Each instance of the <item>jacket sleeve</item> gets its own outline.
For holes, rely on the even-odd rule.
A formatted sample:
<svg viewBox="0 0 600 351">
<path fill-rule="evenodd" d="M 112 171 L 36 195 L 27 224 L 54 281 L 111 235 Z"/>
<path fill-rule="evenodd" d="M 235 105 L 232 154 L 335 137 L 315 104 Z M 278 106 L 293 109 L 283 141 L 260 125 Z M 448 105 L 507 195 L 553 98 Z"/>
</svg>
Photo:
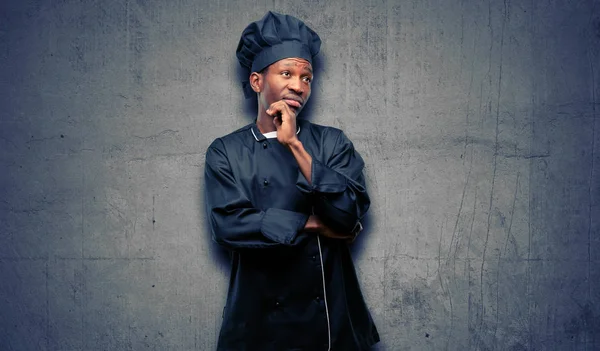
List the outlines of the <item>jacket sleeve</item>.
<svg viewBox="0 0 600 351">
<path fill-rule="evenodd" d="M 296 185 L 302 191 L 313 195 L 314 212 L 323 221 L 337 231 L 351 233 L 362 227 L 360 222 L 370 206 L 370 200 L 366 190 L 363 172 L 364 162 L 359 153 L 355 150 L 351 141 L 345 136 L 343 132 L 339 131 L 331 153 L 327 160 L 319 160 L 314 156 L 312 160 L 312 184 L 308 184 L 306 178 L 299 172 L 298 179 Z"/>
<path fill-rule="evenodd" d="M 308 218 L 307 214 L 274 208 L 263 210 L 254 207 L 250 200 L 236 181 L 231 169 L 224 145 L 221 140 L 217 138 L 207 150 L 205 166 L 205 204 L 213 240 L 224 247 L 234 250 L 239 249 L 264 248 L 274 247 L 282 245 L 289 246 L 297 245 L 309 236 L 302 230 Z"/>
</svg>

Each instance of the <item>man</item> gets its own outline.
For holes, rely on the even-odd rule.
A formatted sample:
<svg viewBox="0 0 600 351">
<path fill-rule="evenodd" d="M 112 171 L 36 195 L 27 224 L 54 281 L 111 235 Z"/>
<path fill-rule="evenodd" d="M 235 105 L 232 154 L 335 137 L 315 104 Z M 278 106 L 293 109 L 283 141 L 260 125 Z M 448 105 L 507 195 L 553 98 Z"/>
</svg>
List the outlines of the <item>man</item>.
<svg viewBox="0 0 600 351">
<path fill-rule="evenodd" d="M 211 224 L 213 239 L 232 253 L 232 268 L 229 288 L 217 350 L 344 350 L 367 350 L 380 339 L 364 302 L 355 273 L 348 246 L 362 227 L 360 221 L 370 204 L 362 172 L 364 163 L 348 138 L 338 129 L 317 125 L 296 118 L 310 97 L 313 75 L 312 60 L 320 48 L 320 37 L 296 17 L 269 12 L 261 20 L 251 23 L 243 32 L 237 50 L 237 56 L 242 66 L 248 69 L 250 79 L 244 86 L 246 96 L 256 94 L 258 101 L 258 114 L 255 122 L 214 141 L 207 150 L 205 172 L 207 218 Z"/>
</svg>

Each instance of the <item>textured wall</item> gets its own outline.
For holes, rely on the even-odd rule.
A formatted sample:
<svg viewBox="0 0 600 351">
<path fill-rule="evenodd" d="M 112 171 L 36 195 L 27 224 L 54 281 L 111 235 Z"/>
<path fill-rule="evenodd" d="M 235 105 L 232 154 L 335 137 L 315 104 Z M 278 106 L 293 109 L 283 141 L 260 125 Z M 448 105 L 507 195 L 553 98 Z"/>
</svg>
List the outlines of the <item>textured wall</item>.
<svg viewBox="0 0 600 351">
<path fill-rule="evenodd" d="M 352 250 L 364 292 L 383 339 L 377 350 L 600 350 L 600 37 L 600 1 L 369 0 L 257 1 L 84 1 L 1 1 L 0 9 L 0 350 L 214 350 L 227 286 L 227 257 L 209 240 L 202 201 L 204 152 L 212 140 L 252 121 L 256 106 L 243 100 L 234 51 L 243 27 L 271 9 L 299 16 L 321 35 L 324 43 L 311 102 L 303 114 L 312 121 L 343 128 L 366 160 L 368 184 L 373 202 L 365 231 Z"/>
</svg>

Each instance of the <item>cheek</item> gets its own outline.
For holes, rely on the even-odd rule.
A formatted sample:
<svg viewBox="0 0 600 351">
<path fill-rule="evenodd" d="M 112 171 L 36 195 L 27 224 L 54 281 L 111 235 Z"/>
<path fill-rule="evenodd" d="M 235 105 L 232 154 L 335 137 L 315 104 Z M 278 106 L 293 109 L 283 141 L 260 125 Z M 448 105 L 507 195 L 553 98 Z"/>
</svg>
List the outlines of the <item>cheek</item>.
<svg viewBox="0 0 600 351">
<path fill-rule="evenodd" d="M 268 83 L 270 82 L 265 81 L 265 83 L 263 86 L 263 90 L 262 99 L 265 106 L 269 106 L 272 102 L 272 85 Z"/>
<path fill-rule="evenodd" d="M 272 103 L 278 100 L 279 100 L 279 90 L 277 85 L 275 84 L 274 86 L 273 84 L 269 86 L 268 93 L 266 94 L 268 99 L 269 99 L 270 103 Z"/>
</svg>

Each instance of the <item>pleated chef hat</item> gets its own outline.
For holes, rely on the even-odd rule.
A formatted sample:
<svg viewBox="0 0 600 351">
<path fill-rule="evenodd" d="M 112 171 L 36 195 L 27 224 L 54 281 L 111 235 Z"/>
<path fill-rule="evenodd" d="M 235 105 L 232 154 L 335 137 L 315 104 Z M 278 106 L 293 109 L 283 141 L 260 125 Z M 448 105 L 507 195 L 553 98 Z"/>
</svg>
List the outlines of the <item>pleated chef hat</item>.
<svg viewBox="0 0 600 351">
<path fill-rule="evenodd" d="M 249 24 L 243 31 L 236 51 L 236 55 L 242 67 L 247 70 L 247 77 L 253 72 L 259 72 L 271 64 L 285 58 L 303 58 L 312 64 L 312 59 L 319 53 L 321 42 L 319 36 L 303 22 L 295 17 L 288 15 L 283 15 L 269 10 L 261 20 Z M 251 88 L 249 82 L 246 80 L 242 82 L 245 97 L 250 98 L 254 92 Z"/>
</svg>

